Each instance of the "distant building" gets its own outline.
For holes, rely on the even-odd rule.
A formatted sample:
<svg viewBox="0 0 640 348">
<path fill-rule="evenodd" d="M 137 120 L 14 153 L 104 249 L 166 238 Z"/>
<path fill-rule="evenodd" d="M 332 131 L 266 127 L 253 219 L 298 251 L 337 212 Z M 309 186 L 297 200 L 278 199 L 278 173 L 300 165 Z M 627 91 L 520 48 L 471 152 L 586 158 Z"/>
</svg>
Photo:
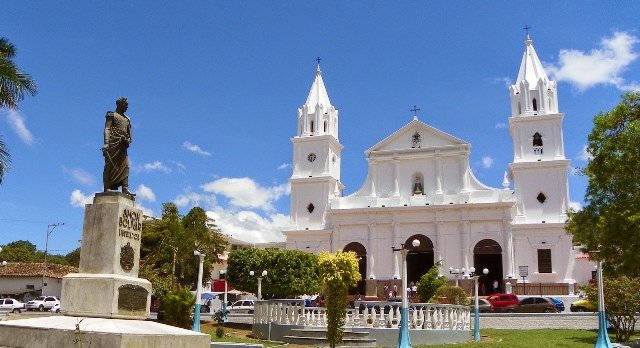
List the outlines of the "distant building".
<svg viewBox="0 0 640 348">
<path fill-rule="evenodd" d="M 584 281 L 584 266 L 576 269 L 572 237 L 564 231 L 569 203 L 568 172 L 570 161 L 564 154 L 563 124 L 564 116 L 559 109 L 556 82 L 548 78 L 528 36 L 515 84 L 508 88 L 510 116 L 508 120 L 514 155 L 500 188 L 489 187 L 476 178 L 469 163 L 471 144 L 420 121 L 417 117 L 367 150 L 368 174 L 362 186 L 353 194 L 344 197 L 341 179 L 341 153 L 343 146 L 339 141 L 338 110 L 331 104 L 319 66 L 305 104 L 298 109 L 296 135 L 291 139 L 293 147 L 293 171 L 291 179 L 291 226 L 282 233 L 286 236 L 286 248 L 312 252 L 344 250 L 357 252 L 360 260 L 360 269 L 368 295 L 375 295 L 376 289 L 401 277 L 399 253 L 392 252 L 392 246 L 411 245 L 417 238 L 421 245 L 408 256 L 407 281 L 416 281 L 437 261 L 442 260 L 441 274 L 451 277 L 449 268 L 489 268 L 490 274 L 481 280 L 487 287 L 497 280 L 502 288 L 505 282 L 523 282 L 548 283 L 567 288 L 577 280 Z M 519 278 L 526 270 L 527 278 Z M 507 148 L 494 151 L 511 151 Z"/>
<path fill-rule="evenodd" d="M 34 298 L 40 295 L 60 296 L 62 277 L 70 273 L 78 273 L 78 268 L 74 267 L 48 263 L 45 271 L 45 263 L 8 262 L 6 266 L 0 266 L 0 296 L 5 297 L 11 297 L 25 302 Z"/>
</svg>

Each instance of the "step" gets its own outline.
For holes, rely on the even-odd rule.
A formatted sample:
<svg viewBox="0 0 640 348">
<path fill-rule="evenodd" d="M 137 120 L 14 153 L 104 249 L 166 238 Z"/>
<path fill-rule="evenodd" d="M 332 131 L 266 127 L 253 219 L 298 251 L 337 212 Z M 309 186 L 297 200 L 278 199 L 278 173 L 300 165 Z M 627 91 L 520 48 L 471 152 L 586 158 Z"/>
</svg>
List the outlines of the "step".
<svg viewBox="0 0 640 348">
<path fill-rule="evenodd" d="M 285 343 L 301 345 L 328 345 L 326 338 L 322 337 L 315 337 L 293 336 L 284 336 L 283 340 Z M 376 340 L 372 338 L 348 338 L 344 337 L 341 346 L 371 347 L 376 346 Z"/>
<path fill-rule="evenodd" d="M 291 336 L 306 337 L 318 337 L 322 338 L 326 337 L 326 329 L 291 329 Z M 345 330 L 343 337 L 346 338 L 367 338 L 370 332 L 364 331 L 357 331 Z"/>
</svg>

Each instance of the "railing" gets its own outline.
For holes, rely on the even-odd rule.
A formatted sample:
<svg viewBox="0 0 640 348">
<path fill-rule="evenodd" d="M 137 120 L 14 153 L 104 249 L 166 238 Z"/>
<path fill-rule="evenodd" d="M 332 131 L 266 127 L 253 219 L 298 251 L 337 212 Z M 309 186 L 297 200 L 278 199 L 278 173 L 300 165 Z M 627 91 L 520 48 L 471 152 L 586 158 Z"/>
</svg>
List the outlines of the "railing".
<svg viewBox="0 0 640 348">
<path fill-rule="evenodd" d="M 541 146 L 533 146 L 533 151 L 534 155 L 543 155 L 543 147 Z"/>
<path fill-rule="evenodd" d="M 326 308 L 320 307 L 305 307 L 304 300 L 267 300 L 256 302 L 254 310 L 254 324 L 266 324 L 271 323 L 285 325 L 295 325 L 317 327 L 326 326 L 327 322 Z M 469 306 L 420 303 L 410 303 L 409 308 L 409 315 L 408 320 L 410 329 L 437 330 L 470 330 L 470 310 Z M 399 302 L 367 301 L 355 301 L 355 309 L 347 309 L 345 316 L 345 328 L 355 327 L 360 328 L 397 328 L 401 318 Z"/>
<path fill-rule="evenodd" d="M 513 293 L 517 295 L 569 295 L 569 285 L 562 283 L 554 284 L 556 283 L 518 283 L 513 286 Z"/>
</svg>

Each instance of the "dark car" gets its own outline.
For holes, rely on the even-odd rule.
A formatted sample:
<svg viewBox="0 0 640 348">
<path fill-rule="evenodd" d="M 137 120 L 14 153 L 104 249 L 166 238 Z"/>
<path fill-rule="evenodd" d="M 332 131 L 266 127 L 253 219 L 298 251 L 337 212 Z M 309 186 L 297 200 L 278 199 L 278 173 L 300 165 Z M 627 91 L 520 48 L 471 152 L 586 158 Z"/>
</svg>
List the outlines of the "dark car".
<svg viewBox="0 0 640 348">
<path fill-rule="evenodd" d="M 555 305 L 559 312 L 563 312 L 565 310 L 565 306 L 564 302 L 554 297 L 548 297 Z"/>
<path fill-rule="evenodd" d="M 558 308 L 556 306 L 554 302 L 547 298 L 541 297 L 530 297 L 522 300 L 520 302 L 515 308 L 514 306 L 514 311 L 520 313 L 553 313 L 558 312 Z"/>
<path fill-rule="evenodd" d="M 513 294 L 493 294 L 485 299 L 490 302 L 496 312 L 515 312 L 514 308 L 519 304 L 519 300 L 517 296 Z"/>
</svg>

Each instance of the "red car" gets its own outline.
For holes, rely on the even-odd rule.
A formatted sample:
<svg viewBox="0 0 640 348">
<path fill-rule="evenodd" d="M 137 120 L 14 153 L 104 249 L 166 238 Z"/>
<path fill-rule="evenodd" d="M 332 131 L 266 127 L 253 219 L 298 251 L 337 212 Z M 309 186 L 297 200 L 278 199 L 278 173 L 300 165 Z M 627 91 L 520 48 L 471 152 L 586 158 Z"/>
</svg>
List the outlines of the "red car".
<svg viewBox="0 0 640 348">
<path fill-rule="evenodd" d="M 515 307 L 519 304 L 519 300 L 517 296 L 513 294 L 493 294 L 485 299 L 490 302 L 496 312 L 515 312 Z"/>
</svg>

